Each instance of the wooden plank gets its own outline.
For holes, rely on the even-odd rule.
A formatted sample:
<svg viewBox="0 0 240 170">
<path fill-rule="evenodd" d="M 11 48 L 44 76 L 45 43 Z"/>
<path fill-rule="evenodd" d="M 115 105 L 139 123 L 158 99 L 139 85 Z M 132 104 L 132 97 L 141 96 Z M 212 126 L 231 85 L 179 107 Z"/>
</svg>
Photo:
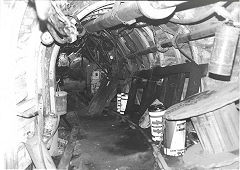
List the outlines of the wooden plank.
<svg viewBox="0 0 240 170">
<path fill-rule="evenodd" d="M 49 152 L 46 147 L 42 140 L 40 140 L 38 135 L 36 135 L 31 138 L 27 140 L 25 145 L 31 158 L 32 159 L 34 164 L 37 169 L 56 169 L 56 167 L 49 153 Z"/>
<path fill-rule="evenodd" d="M 189 80 L 186 95 L 187 96 L 193 95 L 199 91 L 200 81 L 201 77 L 205 76 L 206 75 L 207 65 L 205 64 L 199 65 L 192 63 L 186 63 L 182 64 L 164 67 L 154 67 L 153 69 L 149 70 L 142 70 L 136 73 L 135 76 L 143 78 L 150 79 L 150 81 L 157 81 L 163 78 L 164 78 L 164 82 L 162 84 L 163 88 L 159 89 L 157 89 L 156 93 L 158 94 L 158 98 L 161 98 L 160 101 L 163 101 L 164 105 L 167 107 L 171 106 L 179 97 L 178 93 L 182 92 L 183 85 L 184 81 L 183 81 L 184 77 L 189 77 Z M 177 87 L 170 88 L 173 84 Z M 182 83 L 180 84 L 176 82 L 181 81 L 182 81 Z M 146 96 L 143 93 L 143 97 Z M 150 93 L 149 90 L 148 93 Z M 181 77 L 176 77 L 179 76 Z"/>
<path fill-rule="evenodd" d="M 239 99 L 239 89 L 238 82 L 234 82 L 236 83 L 230 83 L 227 85 L 217 88 L 219 89 L 205 91 L 201 93 L 199 93 L 188 98 L 179 103 L 172 106 L 166 110 L 166 114 L 165 115 L 167 119 L 171 120 L 175 120 L 184 119 L 200 115 L 217 109 L 235 101 Z"/>
<path fill-rule="evenodd" d="M 206 150 L 208 146 L 209 145 L 205 144 L 204 140 L 202 139 L 204 139 L 204 135 L 203 135 L 201 130 L 200 129 L 198 122 L 197 124 L 198 118 L 199 117 L 192 117 L 191 120 L 197 133 L 197 135 L 200 141 L 201 145 L 204 151 L 205 150 Z"/>
<path fill-rule="evenodd" d="M 231 105 L 227 105 L 227 106 L 220 109 L 218 111 L 215 115 L 216 119 L 221 121 L 217 121 L 221 131 L 221 135 L 223 136 L 225 142 L 224 144 L 226 148 L 225 152 L 226 151 L 230 151 L 235 150 L 239 148 L 239 130 L 238 130 L 234 127 L 237 126 L 232 120 L 231 116 L 237 115 L 235 119 L 239 119 L 237 117 L 239 114 L 237 110 L 236 109 L 235 104 L 229 104 Z M 237 122 L 236 122 L 237 124 L 239 123 Z"/>
<path fill-rule="evenodd" d="M 101 84 L 97 92 L 93 98 L 90 102 L 88 113 L 90 115 L 94 115 L 99 114 L 104 110 L 105 106 L 107 106 L 115 95 L 116 95 L 118 80 L 114 78 L 110 79 L 112 80 L 108 80 L 106 79 L 102 81 Z"/>
<path fill-rule="evenodd" d="M 176 79 L 176 75 L 170 75 L 168 78 L 168 80 L 165 88 L 165 92 L 164 103 L 163 103 L 166 108 L 170 107 L 172 105 L 172 101 L 174 93 L 176 86 L 176 82 L 175 77 Z"/>
<path fill-rule="evenodd" d="M 201 115 L 205 117 L 204 123 L 203 123 L 205 130 L 206 128 L 206 133 L 207 133 L 209 138 L 206 140 L 209 140 L 211 143 L 213 151 L 214 154 L 219 153 L 224 151 L 223 146 L 222 144 L 221 146 L 221 141 L 219 137 L 219 134 L 217 134 L 216 128 L 218 128 L 214 123 L 213 118 L 214 120 L 214 116 L 212 112 L 210 112 L 208 113 L 203 115 Z M 221 137 L 221 134 L 220 135 Z"/>
<path fill-rule="evenodd" d="M 172 101 L 172 105 L 173 105 L 179 102 L 180 101 L 181 101 L 182 94 L 184 89 L 185 79 L 185 75 L 184 73 L 180 73 L 179 75 L 178 73 L 178 83 L 175 85 L 177 86 L 175 90 L 175 94 Z"/>
<path fill-rule="evenodd" d="M 183 86 L 185 78 L 185 76 L 182 77 L 183 73 L 179 73 L 179 74 L 170 75 L 168 78 L 168 83 L 166 88 L 166 92 L 167 92 L 165 95 L 164 106 L 167 108 L 180 101 L 182 92 L 183 90 Z"/>
<path fill-rule="evenodd" d="M 210 138 L 207 132 L 207 130 L 204 124 L 205 120 L 206 122 L 205 117 L 205 115 L 200 115 L 202 116 L 198 116 L 197 119 L 198 126 L 203 140 L 202 140 L 204 143 L 206 147 L 206 150 L 210 152 L 211 153 L 213 153 L 213 149 L 211 141 L 208 139 Z"/>
<path fill-rule="evenodd" d="M 239 124 L 239 112 L 238 112 L 234 103 L 233 103 L 229 105 L 228 106 L 223 108 L 223 111 L 222 111 L 225 116 L 225 119 L 228 119 L 229 125 L 227 122 L 226 125 L 228 127 L 229 131 L 232 136 L 231 140 L 233 143 L 233 149 L 239 148 L 239 129 L 237 128 Z"/>
<path fill-rule="evenodd" d="M 221 148 L 222 150 L 220 151 L 224 152 L 222 151 L 226 151 L 226 149 L 223 138 L 223 134 L 221 132 L 215 116 L 214 112 L 211 112 L 207 114 L 211 114 L 210 119 L 211 117 L 211 122 L 213 126 L 213 128 L 217 138 L 217 141 L 221 142 L 220 143 Z"/>
<path fill-rule="evenodd" d="M 125 112 L 126 112 L 126 114 L 130 113 L 134 107 L 136 95 L 137 93 L 137 89 L 138 89 L 137 87 L 139 82 L 139 78 L 133 78 L 131 84 L 130 90 L 129 91 L 127 104 Z"/>
<path fill-rule="evenodd" d="M 167 91 L 168 77 L 167 77 L 165 78 L 164 78 L 161 86 L 157 88 L 157 93 L 159 101 L 162 101 L 160 102 L 165 103 Z"/>
<path fill-rule="evenodd" d="M 214 110 L 215 117 L 218 124 L 219 129 L 222 134 L 223 138 L 224 148 L 226 151 L 229 147 L 229 143 L 231 146 L 231 143 L 230 136 L 229 136 L 227 127 L 224 125 L 226 121 L 224 119 L 222 115 L 221 110 L 216 110 L 215 112 Z"/>
<path fill-rule="evenodd" d="M 72 127 L 70 123 L 68 121 L 66 117 L 66 114 L 65 114 L 61 116 L 62 119 L 68 127 L 70 129 L 72 129 Z"/>
<path fill-rule="evenodd" d="M 155 98 L 157 83 L 153 81 L 151 81 L 151 78 L 148 82 L 146 87 L 144 88 L 141 101 L 140 103 L 139 114 L 142 115 L 155 99 Z"/>
<path fill-rule="evenodd" d="M 77 127 L 74 127 L 71 131 L 70 138 L 66 147 L 63 155 L 59 163 L 58 168 L 58 169 L 67 170 L 68 170 L 69 165 L 71 160 L 75 145 L 76 145 L 76 135 L 77 135 L 79 131 Z"/>
<path fill-rule="evenodd" d="M 152 144 L 153 152 L 153 154 L 158 165 L 160 169 L 168 170 L 172 170 L 171 169 L 167 164 L 158 147 L 154 144 Z"/>
</svg>

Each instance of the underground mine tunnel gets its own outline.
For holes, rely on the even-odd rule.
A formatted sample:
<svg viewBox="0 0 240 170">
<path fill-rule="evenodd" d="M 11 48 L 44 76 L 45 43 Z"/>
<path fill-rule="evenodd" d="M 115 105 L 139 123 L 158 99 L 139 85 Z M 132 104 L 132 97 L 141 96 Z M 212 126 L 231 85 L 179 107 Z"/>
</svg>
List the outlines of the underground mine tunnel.
<svg viewBox="0 0 240 170">
<path fill-rule="evenodd" d="M 1 65 L 0 102 L 1 112 L 0 169 L 58 169 L 81 170 L 163 170 L 176 169 L 182 170 L 225 169 L 239 169 L 239 59 L 240 3 L 236 1 L 85 1 L 59 0 L 28 0 L 24 1 L 2 0 L 0 4 Z"/>
</svg>

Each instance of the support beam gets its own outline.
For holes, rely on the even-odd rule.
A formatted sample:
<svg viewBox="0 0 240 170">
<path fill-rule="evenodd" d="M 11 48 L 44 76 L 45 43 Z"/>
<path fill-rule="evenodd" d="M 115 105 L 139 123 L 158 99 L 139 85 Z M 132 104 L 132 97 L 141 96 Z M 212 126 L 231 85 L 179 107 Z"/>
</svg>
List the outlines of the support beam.
<svg viewBox="0 0 240 170">
<path fill-rule="evenodd" d="M 59 169 L 64 170 L 68 170 L 70 163 L 73 153 L 75 145 L 76 145 L 77 135 L 79 132 L 79 131 L 78 127 L 73 127 L 73 129 L 71 131 L 70 137 L 68 138 L 70 138 L 66 147 L 63 155 L 59 163 L 58 168 Z"/>
<path fill-rule="evenodd" d="M 196 40 L 201 39 L 208 37 L 214 36 L 215 34 L 216 29 L 222 25 L 224 24 L 222 23 L 218 23 L 210 26 L 204 27 L 201 29 L 194 31 L 191 32 L 186 34 L 179 34 L 179 38 L 177 39 L 177 43 L 187 43 L 187 42 Z M 154 52 L 158 51 L 158 47 L 155 45 L 150 47 L 149 47 L 145 49 L 138 51 L 134 53 L 132 53 L 126 56 L 127 58 L 131 59 L 137 56 L 146 55 L 150 53 L 154 53 Z M 169 39 L 169 40 L 162 42 L 159 43 L 159 47 L 160 46 L 163 48 L 172 47 L 174 44 L 173 39 Z"/>
<path fill-rule="evenodd" d="M 115 96 L 117 91 L 118 79 L 117 80 L 115 75 L 114 77 L 109 80 L 107 79 L 106 78 L 101 81 L 101 84 L 98 90 L 90 102 L 89 107 L 88 114 L 90 115 L 94 115 L 101 114 L 105 107 L 109 105 L 111 101 L 114 97 Z"/>
<path fill-rule="evenodd" d="M 220 87 L 219 85 L 216 89 L 215 89 L 202 92 L 192 96 L 181 102 L 174 105 L 167 109 L 165 114 L 166 118 L 166 119 L 173 120 L 188 119 L 186 118 L 194 117 L 213 111 L 222 107 L 237 100 L 239 100 L 239 86 L 237 81 L 232 83 L 232 82 Z"/>
<path fill-rule="evenodd" d="M 187 42 L 196 40 L 208 37 L 214 36 L 217 28 L 222 25 L 223 25 L 222 21 L 221 23 L 217 23 L 209 26 L 204 27 L 201 29 L 196 30 L 186 34 L 180 34 L 178 39 L 176 43 L 185 43 Z M 161 47 L 164 48 L 168 47 L 172 47 L 174 43 L 173 44 L 173 39 L 172 39 L 165 41 L 160 44 Z"/>
<path fill-rule="evenodd" d="M 112 10 L 92 21 L 91 21 L 84 26 L 88 32 L 93 33 L 91 32 L 96 32 L 101 30 L 116 26 L 120 24 L 125 24 L 134 20 L 139 17 L 144 16 L 151 19 L 162 19 L 167 17 L 173 13 L 177 5 L 186 2 L 184 1 L 172 1 L 172 3 L 161 2 L 157 1 L 128 1 L 130 2 L 126 2 L 114 7 Z"/>
</svg>

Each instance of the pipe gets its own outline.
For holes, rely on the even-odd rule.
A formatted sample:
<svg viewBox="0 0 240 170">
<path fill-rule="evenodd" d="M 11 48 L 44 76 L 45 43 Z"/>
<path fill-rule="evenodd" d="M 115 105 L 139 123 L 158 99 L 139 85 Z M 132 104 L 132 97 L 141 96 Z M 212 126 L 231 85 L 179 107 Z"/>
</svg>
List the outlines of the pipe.
<svg viewBox="0 0 240 170">
<path fill-rule="evenodd" d="M 169 21 L 173 23 L 178 24 L 186 25 L 195 24 L 204 20 L 207 19 L 207 18 L 215 13 L 218 7 L 221 7 L 227 3 L 228 2 L 217 2 L 215 6 L 211 8 L 207 11 L 203 13 L 202 13 L 198 16 L 195 17 L 191 19 L 181 19 L 183 20 L 179 19 L 171 18 Z"/>
<path fill-rule="evenodd" d="M 56 42 L 60 44 L 64 44 L 67 43 L 67 39 L 61 38 L 59 36 L 55 30 L 52 25 L 48 24 L 47 23 L 47 28 L 49 32 Z"/>
<path fill-rule="evenodd" d="M 126 56 L 126 58 L 132 59 L 136 57 L 137 56 L 147 55 L 147 54 L 156 52 L 157 50 L 158 52 L 157 46 L 151 46 L 153 47 L 149 47 L 145 49 L 138 51 L 134 53 L 132 53 Z"/>
<path fill-rule="evenodd" d="M 202 29 L 199 29 L 186 34 L 180 34 L 176 42 L 177 43 L 185 43 L 191 41 L 200 39 L 212 36 L 214 36 L 217 28 L 223 24 L 221 21 L 220 23 L 212 24 L 214 25 L 204 27 L 204 25 Z M 171 39 L 166 41 L 165 41 L 161 43 L 160 44 L 161 47 L 164 48 L 175 46 L 174 45 L 173 39 Z"/>
<path fill-rule="evenodd" d="M 179 34 L 177 40 L 176 38 L 176 42 L 177 44 L 181 43 L 185 43 L 191 41 L 200 39 L 212 36 L 216 35 L 215 34 L 216 29 L 222 25 L 224 24 L 222 23 L 218 23 L 216 24 L 212 24 L 214 25 L 207 27 L 203 27 L 205 28 L 194 31 L 190 32 L 192 33 L 183 34 Z M 175 42 L 174 41 L 173 43 L 174 39 L 169 39 L 169 40 L 162 42 L 156 46 L 157 45 L 154 45 L 145 49 L 138 51 L 134 53 L 128 54 L 126 57 L 130 59 L 134 58 L 136 56 L 147 55 L 145 54 L 153 53 L 159 50 L 158 48 L 164 48 L 171 47 L 173 46 Z"/>
<path fill-rule="evenodd" d="M 84 17 L 95 11 L 96 9 L 100 9 L 104 7 L 110 6 L 114 4 L 114 2 L 110 1 L 99 1 L 95 3 L 89 6 L 88 6 L 81 11 L 77 14 L 77 18 L 81 21 Z"/>
<path fill-rule="evenodd" d="M 49 16 L 49 12 L 51 7 L 51 3 L 50 0 L 44 0 L 46 1 L 39 0 L 35 0 L 35 5 L 38 17 L 39 17 L 39 19 L 43 20 L 47 20 Z"/>
<path fill-rule="evenodd" d="M 133 1 L 129 2 L 126 2 L 116 7 L 116 9 L 113 9 L 105 14 L 92 21 L 91 21 L 85 25 L 86 30 L 90 33 L 96 32 L 101 30 L 115 26 L 121 24 L 126 24 L 126 23 L 142 16 L 149 17 L 147 18 L 154 19 L 162 19 L 167 17 L 173 13 L 177 5 L 186 2 L 184 1 L 177 1 L 173 3 L 168 4 L 168 2 L 148 1 Z"/>
<path fill-rule="evenodd" d="M 49 72 L 49 80 L 50 88 L 49 86 L 50 96 L 51 112 L 51 113 L 55 115 L 56 113 L 57 115 L 56 110 L 55 93 L 56 89 L 56 85 L 55 81 L 56 82 L 55 78 L 56 66 L 57 57 L 60 49 L 60 46 L 56 45 L 55 45 L 53 49 L 50 61 Z"/>
<path fill-rule="evenodd" d="M 54 136 L 58 128 L 59 123 L 60 119 L 60 117 L 57 113 L 56 106 L 56 87 L 56 77 L 55 79 L 56 65 L 57 57 L 61 46 L 55 45 L 52 52 L 50 61 L 49 72 L 49 82 L 50 88 L 49 86 L 50 96 L 50 102 L 51 114 L 52 114 L 58 118 L 53 118 L 56 119 L 57 119 L 55 126 L 51 129 L 52 131 L 50 136 L 45 142 L 47 145 L 49 141 L 53 136 Z"/>
</svg>

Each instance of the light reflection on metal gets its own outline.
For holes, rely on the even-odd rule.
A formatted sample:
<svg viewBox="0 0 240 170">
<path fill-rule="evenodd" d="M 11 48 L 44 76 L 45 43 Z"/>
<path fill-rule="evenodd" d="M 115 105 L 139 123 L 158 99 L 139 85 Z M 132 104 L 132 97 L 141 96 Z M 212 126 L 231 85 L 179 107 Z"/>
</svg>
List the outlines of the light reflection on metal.
<svg viewBox="0 0 240 170">
<path fill-rule="evenodd" d="M 118 6 L 117 9 L 112 10 L 105 14 L 92 21 L 91 21 L 85 25 L 86 30 L 89 32 L 95 32 L 108 28 L 121 24 L 128 24 L 126 23 L 142 16 L 145 16 L 151 19 L 162 19 L 167 17 L 173 13 L 175 9 L 175 5 L 180 4 L 186 2 L 184 1 L 179 1 L 174 3 L 174 6 L 171 7 L 167 5 L 169 3 L 166 3 L 164 8 L 159 8 L 159 2 L 145 1 L 134 1 L 130 2 L 126 2 Z"/>
<path fill-rule="evenodd" d="M 237 46 L 239 37 L 239 33 L 240 29 L 236 27 L 228 25 L 222 25 L 224 26 L 218 28 L 215 34 L 214 48 L 213 49 L 210 62 L 209 68 L 209 72 L 213 73 L 214 74 L 225 76 L 229 76 L 231 75 L 233 63 Z"/>
</svg>

